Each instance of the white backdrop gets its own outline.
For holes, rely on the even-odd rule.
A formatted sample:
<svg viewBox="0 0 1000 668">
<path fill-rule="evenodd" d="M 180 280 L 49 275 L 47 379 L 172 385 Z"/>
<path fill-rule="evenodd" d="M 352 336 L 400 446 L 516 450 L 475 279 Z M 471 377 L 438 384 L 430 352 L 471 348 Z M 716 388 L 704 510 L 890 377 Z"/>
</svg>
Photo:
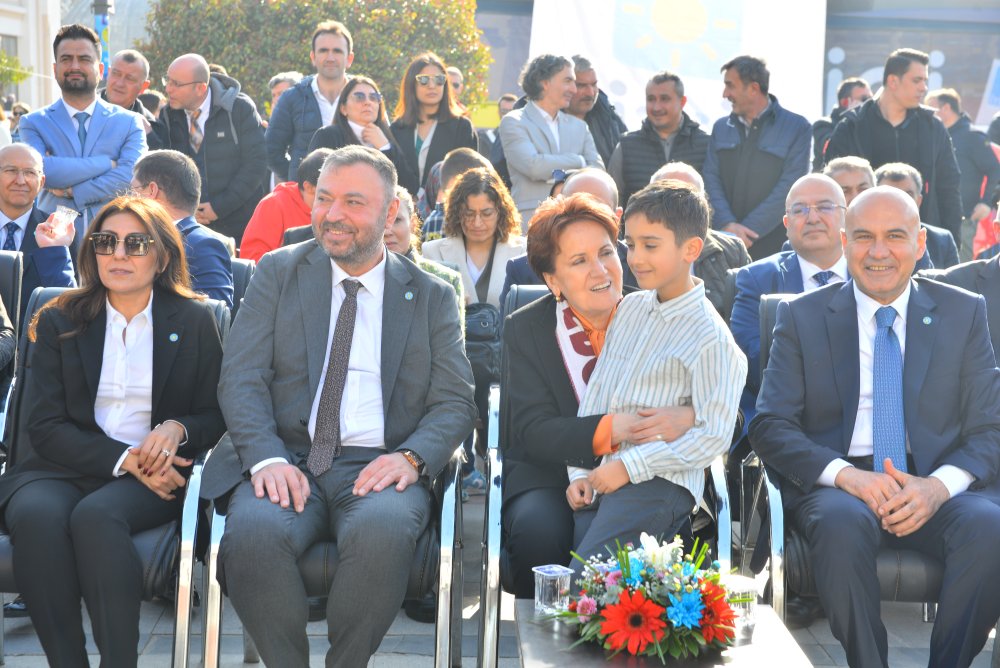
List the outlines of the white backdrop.
<svg viewBox="0 0 1000 668">
<path fill-rule="evenodd" d="M 681 76 L 688 101 L 685 110 L 709 132 L 712 121 L 731 112 L 729 103 L 721 97 L 723 85 L 719 67 L 736 55 L 747 54 L 765 58 L 771 73 L 770 92 L 777 96 L 782 106 L 813 120 L 824 115 L 822 94 L 827 0 L 534 0 L 530 57 L 549 52 L 567 56 L 582 54 L 594 63 L 601 89 L 605 91 L 630 129 L 637 129 L 645 115 L 644 85 L 655 72 L 667 69 Z"/>
</svg>

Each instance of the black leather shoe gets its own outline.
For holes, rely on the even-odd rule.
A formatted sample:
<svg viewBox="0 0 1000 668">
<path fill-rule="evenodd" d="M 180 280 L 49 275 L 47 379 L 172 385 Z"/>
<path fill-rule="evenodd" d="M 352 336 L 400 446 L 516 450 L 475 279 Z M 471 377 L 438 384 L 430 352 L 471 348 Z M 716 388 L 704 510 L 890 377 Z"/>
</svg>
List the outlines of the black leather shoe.
<svg viewBox="0 0 1000 668">
<path fill-rule="evenodd" d="M 409 618 L 417 622 L 430 624 L 435 622 L 436 617 L 437 597 L 435 593 L 430 593 L 420 599 L 416 600 L 404 600 L 404 611 Z"/>
<path fill-rule="evenodd" d="M 785 626 L 789 629 L 799 629 L 808 627 L 818 619 L 826 616 L 821 603 L 818 598 L 810 597 L 803 597 L 796 594 L 789 594 L 786 604 Z"/>
<path fill-rule="evenodd" d="M 311 596 L 308 600 L 309 608 L 308 622 L 320 621 L 326 619 L 327 613 L 327 597 L 321 597 L 313 598 Z"/>
<path fill-rule="evenodd" d="M 4 613 L 4 617 L 9 618 L 19 618 L 28 617 L 29 615 L 26 603 L 22 597 L 19 595 L 12 601 L 3 605 Z"/>
</svg>

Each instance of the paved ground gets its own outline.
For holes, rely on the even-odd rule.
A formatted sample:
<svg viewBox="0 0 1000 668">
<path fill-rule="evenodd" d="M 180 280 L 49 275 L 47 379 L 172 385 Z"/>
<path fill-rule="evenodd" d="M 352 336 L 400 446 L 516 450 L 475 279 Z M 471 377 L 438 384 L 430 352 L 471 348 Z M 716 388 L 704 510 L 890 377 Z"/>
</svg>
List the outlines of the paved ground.
<svg viewBox="0 0 1000 668">
<path fill-rule="evenodd" d="M 478 641 L 478 604 L 483 506 L 482 497 L 474 497 L 464 508 L 465 517 L 463 663 L 467 666 L 475 666 Z M 927 665 L 929 640 L 932 625 L 921 622 L 920 606 L 915 604 L 883 604 L 883 613 L 889 630 L 890 664 L 895 668 L 921 668 Z M 377 668 L 420 668 L 432 666 L 434 625 L 412 622 L 401 611 L 370 665 Z M 140 619 L 140 641 L 143 648 L 139 663 L 143 668 L 164 668 L 170 664 L 173 630 L 173 610 L 163 603 L 148 603 L 143 606 Z M 6 620 L 6 665 L 10 668 L 40 668 L 47 665 L 29 619 Z M 793 632 L 794 637 L 816 666 L 847 666 L 844 652 L 831 634 L 826 619 L 815 622 L 810 628 Z M 231 668 L 243 666 L 241 626 L 228 604 L 224 613 L 221 666 Z M 505 594 L 502 604 L 503 623 L 500 646 L 500 668 L 512 668 L 519 665 L 513 623 L 513 599 Z M 327 645 L 325 622 L 315 622 L 308 627 L 312 652 L 312 666 L 322 666 Z M 191 667 L 200 665 L 202 621 L 199 609 L 194 614 L 191 660 Z M 973 665 L 977 668 L 989 668 L 992 639 Z M 91 643 L 92 665 L 98 665 L 96 649 Z"/>
</svg>

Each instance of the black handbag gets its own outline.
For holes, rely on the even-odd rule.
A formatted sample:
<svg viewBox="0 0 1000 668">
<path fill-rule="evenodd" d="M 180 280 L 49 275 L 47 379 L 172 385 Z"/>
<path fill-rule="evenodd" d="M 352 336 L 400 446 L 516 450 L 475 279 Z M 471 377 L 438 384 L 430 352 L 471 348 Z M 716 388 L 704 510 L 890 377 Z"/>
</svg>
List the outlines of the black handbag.
<svg viewBox="0 0 1000 668">
<path fill-rule="evenodd" d="M 488 288 L 496 247 L 495 240 L 488 262 L 476 283 L 478 302 L 467 305 L 465 313 L 466 327 L 465 335 L 466 343 L 466 354 L 472 366 L 477 387 L 483 387 L 495 382 L 499 382 L 500 372 L 501 337 L 501 318 L 499 310 L 486 302 Z"/>
</svg>

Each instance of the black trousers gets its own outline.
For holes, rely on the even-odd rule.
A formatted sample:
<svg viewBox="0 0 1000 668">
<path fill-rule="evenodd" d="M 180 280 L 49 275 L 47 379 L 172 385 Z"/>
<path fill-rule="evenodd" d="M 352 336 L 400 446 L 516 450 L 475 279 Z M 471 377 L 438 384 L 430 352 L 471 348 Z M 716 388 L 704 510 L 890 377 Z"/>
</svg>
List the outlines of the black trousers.
<svg viewBox="0 0 1000 668">
<path fill-rule="evenodd" d="M 1000 553 L 1000 507 L 985 497 L 965 492 L 945 502 L 933 517 L 913 534 L 900 538 L 883 531 L 874 513 L 861 500 L 836 488 L 817 487 L 790 509 L 792 520 L 806 539 L 817 588 L 833 634 L 844 646 L 850 667 L 888 667 L 887 632 L 880 618 L 880 600 L 875 558 L 880 547 L 920 551 L 940 561 L 945 568 L 935 624 L 931 636 L 929 666 L 968 667 L 984 645 L 1000 614 L 1000 580 L 997 576 L 996 554 Z"/>
<path fill-rule="evenodd" d="M 503 581 L 512 588 L 516 598 L 534 598 L 534 576 L 532 567 L 551 564 L 567 564 L 573 547 L 574 513 L 567 501 L 565 488 L 534 488 L 526 491 L 509 500 L 504 504 L 501 515 L 503 532 L 504 558 L 501 563 Z"/>
<path fill-rule="evenodd" d="M 180 499 L 164 501 L 133 477 L 128 475 L 109 481 L 91 478 L 36 480 L 25 485 L 12 495 L 4 515 L 12 540 L 15 577 L 50 665 L 57 668 L 88 666 L 80 598 L 86 602 L 92 624 L 94 638 L 101 655 L 101 668 L 132 667 L 138 663 L 138 623 L 142 592 L 142 565 L 130 535 L 171 521 L 180 512 Z"/>
</svg>

